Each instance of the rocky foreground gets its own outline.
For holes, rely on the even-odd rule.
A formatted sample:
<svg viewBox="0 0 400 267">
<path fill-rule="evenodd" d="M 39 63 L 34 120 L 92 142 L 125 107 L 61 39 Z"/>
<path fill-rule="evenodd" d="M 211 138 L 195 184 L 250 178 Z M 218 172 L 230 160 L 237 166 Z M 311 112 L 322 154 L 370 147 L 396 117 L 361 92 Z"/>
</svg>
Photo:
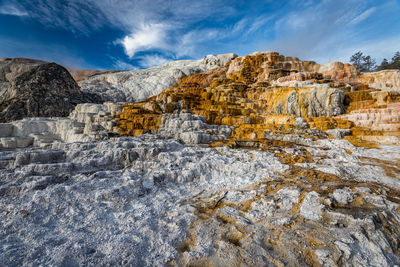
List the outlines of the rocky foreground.
<svg viewBox="0 0 400 267">
<path fill-rule="evenodd" d="M 112 102 L 100 104 L 74 102 L 74 110 L 63 118 L 28 116 L 21 120 L 0 124 L 0 262 L 6 266 L 87 266 L 160 266 L 400 266 L 400 75 L 398 71 L 362 74 L 351 65 L 336 63 L 321 65 L 269 52 L 240 57 L 233 55 L 209 56 L 201 61 L 172 63 L 142 71 L 97 74 L 80 81 L 76 93 Z M 161 83 L 153 93 L 149 88 L 160 78 Z M 146 99 L 138 103 L 115 102 Z M 178 73 L 177 68 L 184 73 L 170 77 L 170 72 Z M 2 91 L 1 101 L 8 95 Z"/>
</svg>

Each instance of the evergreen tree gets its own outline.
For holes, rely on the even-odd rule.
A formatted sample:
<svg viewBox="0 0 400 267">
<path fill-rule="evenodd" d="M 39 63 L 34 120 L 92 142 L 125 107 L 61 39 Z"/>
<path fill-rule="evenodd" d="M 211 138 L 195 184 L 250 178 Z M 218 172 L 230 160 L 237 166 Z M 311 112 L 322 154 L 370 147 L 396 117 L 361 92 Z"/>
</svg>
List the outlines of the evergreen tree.
<svg viewBox="0 0 400 267">
<path fill-rule="evenodd" d="M 379 67 L 378 66 L 378 70 L 383 70 L 388 69 L 390 64 L 389 63 L 387 59 L 385 58 L 384 58 L 381 63 Z"/>
<path fill-rule="evenodd" d="M 368 55 L 364 55 L 361 51 L 358 51 L 358 52 L 351 56 L 350 61 L 358 70 L 364 72 L 368 71 L 372 71 L 374 70 L 376 65 L 376 61 Z"/>
<path fill-rule="evenodd" d="M 398 50 L 398 53 L 397 51 L 392 59 L 392 63 L 399 61 L 400 61 L 400 53 Z"/>
<path fill-rule="evenodd" d="M 363 54 L 361 51 L 358 51 L 358 52 L 351 56 L 350 61 L 359 71 L 364 71 L 364 67 L 362 63 L 364 55 Z"/>
<path fill-rule="evenodd" d="M 400 69 L 400 52 L 396 52 L 393 58 L 392 57 L 391 68 L 394 69 Z"/>
<path fill-rule="evenodd" d="M 358 52 L 351 56 L 350 61 L 359 71 L 364 72 L 372 71 L 377 70 L 400 69 L 400 53 L 399 51 L 395 53 L 390 62 L 385 58 L 384 58 L 379 66 L 376 65 L 376 61 L 368 55 L 364 55 L 361 51 L 358 51 Z"/>
<path fill-rule="evenodd" d="M 369 72 L 374 70 L 376 65 L 376 61 L 373 59 L 368 55 L 369 56 L 365 56 L 362 58 L 363 62 L 362 65 L 364 69 L 364 71 L 365 71 Z"/>
</svg>

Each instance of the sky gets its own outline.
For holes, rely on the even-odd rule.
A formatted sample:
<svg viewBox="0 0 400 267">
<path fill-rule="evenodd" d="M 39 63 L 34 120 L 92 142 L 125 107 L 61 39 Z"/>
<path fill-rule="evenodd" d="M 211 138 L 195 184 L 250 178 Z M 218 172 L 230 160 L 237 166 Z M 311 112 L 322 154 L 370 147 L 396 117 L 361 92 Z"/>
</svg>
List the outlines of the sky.
<svg viewBox="0 0 400 267">
<path fill-rule="evenodd" d="M 242 56 L 258 51 L 276 51 L 287 56 L 296 56 L 303 60 L 312 60 L 322 64 L 334 61 L 348 62 L 351 55 L 358 51 L 372 56 L 379 64 L 384 57 L 390 59 L 400 48 L 400 0 L 263 0 L 204 0 L 198 1 L 176 0 L 0 0 L 0 57 L 23 57 L 55 62 L 68 67 L 88 69 L 115 70 L 129 70 L 149 67 L 180 59 L 200 59 L 209 54 L 235 53 Z"/>
</svg>

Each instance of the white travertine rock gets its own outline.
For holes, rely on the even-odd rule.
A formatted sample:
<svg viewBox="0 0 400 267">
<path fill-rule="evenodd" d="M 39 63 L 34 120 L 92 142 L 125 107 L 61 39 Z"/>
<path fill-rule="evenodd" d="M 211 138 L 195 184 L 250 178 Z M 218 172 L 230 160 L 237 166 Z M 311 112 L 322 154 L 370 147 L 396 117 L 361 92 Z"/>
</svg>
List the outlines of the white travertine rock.
<svg viewBox="0 0 400 267">
<path fill-rule="evenodd" d="M 68 118 L 29 118 L 5 124 L 0 124 L 0 148 L 23 148 L 33 145 L 39 147 L 45 147 L 56 141 L 65 142 L 87 142 L 108 139 L 110 133 L 118 133 L 118 123 L 114 117 L 123 110 L 123 104 L 113 103 L 105 103 L 103 104 L 78 104 L 75 109 Z M 163 115 L 162 122 L 158 129 L 151 132 L 163 138 L 178 140 L 186 144 L 208 144 L 215 141 L 226 140 L 230 135 L 233 127 L 222 125 L 210 125 L 206 123 L 204 117 L 199 115 L 194 115 L 190 113 L 181 112 L 176 114 L 167 114 Z"/>
<path fill-rule="evenodd" d="M 388 91 L 396 91 L 400 92 L 400 70 L 383 70 L 378 72 L 362 73 L 361 77 L 358 78 L 358 81 L 367 84 L 371 88 L 383 90 Z"/>
<path fill-rule="evenodd" d="M 354 193 L 348 188 L 344 188 L 342 189 L 337 189 L 332 193 L 333 197 L 339 204 L 346 205 L 354 200 Z"/>
<path fill-rule="evenodd" d="M 237 55 L 232 53 L 227 53 L 229 54 L 212 55 L 208 55 L 203 58 L 202 63 L 209 66 L 224 66 L 233 59 L 237 57 Z"/>
<path fill-rule="evenodd" d="M 161 66 L 153 67 L 147 69 L 100 74 L 89 77 L 79 83 L 82 90 L 88 92 L 95 93 L 102 97 L 105 101 L 118 102 L 135 102 L 143 100 L 160 93 L 165 89 L 174 86 L 183 77 L 200 72 L 207 71 L 220 66 L 223 66 L 232 59 L 238 56 L 234 54 L 224 54 L 220 55 L 210 55 L 201 60 L 185 60 L 169 62 Z"/>
<path fill-rule="evenodd" d="M 75 109 L 68 118 L 27 118 L 9 123 L 4 124 L 0 124 L 0 148 L 23 148 L 33 145 L 39 147 L 44 147 L 49 146 L 54 142 L 58 141 L 63 142 L 87 142 L 99 140 L 103 140 L 108 138 L 108 133 L 113 132 L 116 125 L 115 115 L 122 111 L 123 105 L 115 103 L 107 103 L 103 104 L 78 104 Z"/>
<path fill-rule="evenodd" d="M 181 141 L 186 144 L 208 144 L 215 141 L 224 140 L 228 138 L 232 131 L 232 127 L 227 126 L 223 125 L 210 125 L 205 122 L 205 118 L 203 116 L 186 113 L 182 112 L 177 114 L 163 114 L 162 122 L 158 130 L 154 131 L 157 134 L 165 138 L 170 138 Z"/>
<path fill-rule="evenodd" d="M 335 266 L 395 266 L 399 264 L 400 222 L 398 165 L 400 146 L 384 146 L 374 149 L 359 148 L 344 140 L 328 139 L 328 134 L 339 138 L 348 131 L 323 131 L 309 128 L 304 119 L 297 118 L 296 127 L 287 134 L 265 131 L 265 139 L 292 142 L 286 146 L 268 145 L 260 149 L 250 148 L 254 140 L 239 141 L 229 146 L 247 148 L 211 147 L 204 145 L 216 141 L 226 140 L 234 128 L 221 125 L 209 125 L 203 116 L 195 115 L 183 110 L 179 113 L 163 115 L 159 128 L 142 136 L 112 138 L 118 131 L 116 116 L 123 109 L 123 104 L 106 103 L 101 105 L 91 104 L 78 105 L 68 118 L 45 118 L 27 119 L 0 125 L 0 266 L 202 266 L 305 266 L 310 265 Z M 218 67 L 231 60 L 229 55 L 225 57 L 207 55 L 202 64 Z M 175 69 L 177 77 L 182 74 L 180 69 Z M 297 60 L 287 56 L 286 61 Z M 145 109 L 152 109 L 154 105 L 150 104 Z"/>
<path fill-rule="evenodd" d="M 277 192 L 277 196 L 276 198 L 279 204 L 280 208 L 284 209 L 289 210 L 292 208 L 293 204 L 297 203 L 300 195 L 300 190 L 297 188 L 285 188 L 283 189 L 282 189 Z"/>
<path fill-rule="evenodd" d="M 398 154 L 396 148 L 377 149 L 365 151 L 342 140 L 325 140 L 311 143 L 311 147 L 294 146 L 280 149 L 289 154 L 299 154 L 306 148 L 316 161 L 302 166 L 306 170 L 330 168 L 341 171 L 340 179 L 327 182 L 309 180 L 304 177 L 285 177 L 294 169 L 281 163 L 273 154 L 257 150 L 231 149 L 227 147 L 211 148 L 184 145 L 174 140 L 165 140 L 153 134 L 127 138 L 112 138 L 106 141 L 69 143 L 53 142 L 48 150 L 34 149 L 0 151 L 0 223 L 1 233 L 0 262 L 6 265 L 23 265 L 25 261 L 37 265 L 131 265 L 138 266 L 163 265 L 169 262 L 178 265 L 190 265 L 200 258 L 225 266 L 234 264 L 238 259 L 258 266 L 270 262 L 277 262 L 300 266 L 304 264 L 304 255 L 299 252 L 310 249 L 321 264 L 337 264 L 340 257 L 344 259 L 343 266 L 392 266 L 400 261 L 400 257 L 390 244 L 397 244 L 396 228 L 400 223 L 399 205 L 389 200 L 387 186 L 400 187 L 397 179 L 386 175 L 360 171 L 365 165 L 364 157 L 392 159 Z M 167 119 L 172 129 L 171 134 L 207 131 L 202 116 L 183 113 Z M 365 203 L 361 213 L 347 209 L 330 207 L 326 209 L 324 205 L 332 197 L 344 205 L 354 205 L 353 193 Z M 321 246 L 315 247 L 306 242 L 311 235 Z M 102 109 L 97 107 L 85 107 L 85 112 Z M 374 193 L 366 186 L 373 180 Z M 362 189 L 359 184 L 359 179 L 365 181 Z M 299 220 L 299 216 L 308 220 Z M 347 187 L 343 188 L 343 180 Z"/>
<path fill-rule="evenodd" d="M 315 252 L 316 255 L 321 266 L 335 266 L 337 265 L 333 259 L 333 258 L 329 250 L 319 249 L 318 248 Z"/>
<path fill-rule="evenodd" d="M 307 129 L 309 128 L 309 124 L 302 118 L 298 117 L 300 118 L 296 118 L 296 121 L 294 125 L 296 128 L 303 129 Z"/>
<path fill-rule="evenodd" d="M 340 139 L 341 139 L 346 136 L 350 135 L 351 134 L 351 130 L 349 129 L 332 129 L 324 131 L 335 138 Z"/>
<path fill-rule="evenodd" d="M 309 193 L 308 193 L 304 199 L 301 205 L 300 210 L 300 214 L 306 218 L 307 219 L 315 221 L 318 221 L 322 219 L 322 210 L 324 206 L 321 202 L 320 197 L 318 193 L 314 191 L 313 191 Z"/>
</svg>

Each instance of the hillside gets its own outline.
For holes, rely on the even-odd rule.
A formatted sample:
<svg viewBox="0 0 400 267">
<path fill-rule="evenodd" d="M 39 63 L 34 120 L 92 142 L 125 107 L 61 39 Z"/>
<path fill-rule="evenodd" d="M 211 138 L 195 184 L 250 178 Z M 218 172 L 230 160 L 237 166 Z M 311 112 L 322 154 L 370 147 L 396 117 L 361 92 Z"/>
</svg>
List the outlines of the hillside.
<svg viewBox="0 0 400 267">
<path fill-rule="evenodd" d="M 51 77 L 53 82 L 36 78 L 23 79 L 25 85 L 20 87 L 18 81 L 50 66 L 41 62 L 25 62 L 23 67 L 9 67 L 1 79 L 9 83 L 1 87 L 0 103 L 8 101 L 11 87 L 43 97 L 43 89 L 38 93 L 33 90 L 38 83 L 57 99 L 38 106 L 34 118 L 25 114 L 0 125 L 0 241 L 0 262 L 7 266 L 34 265 L 74 266 L 200 266 L 395 266 L 400 264 L 400 71 L 388 70 L 372 73 L 361 73 L 353 65 L 336 62 L 323 65 L 271 52 L 257 52 L 240 58 L 236 54 L 212 55 L 196 61 L 178 61 L 143 70 L 103 73 L 82 72 L 77 84 L 68 73 L 60 77 L 44 70 L 42 77 Z M 82 98 L 64 111 L 57 97 L 71 101 L 70 94 L 91 96 L 91 102 Z"/>
</svg>

